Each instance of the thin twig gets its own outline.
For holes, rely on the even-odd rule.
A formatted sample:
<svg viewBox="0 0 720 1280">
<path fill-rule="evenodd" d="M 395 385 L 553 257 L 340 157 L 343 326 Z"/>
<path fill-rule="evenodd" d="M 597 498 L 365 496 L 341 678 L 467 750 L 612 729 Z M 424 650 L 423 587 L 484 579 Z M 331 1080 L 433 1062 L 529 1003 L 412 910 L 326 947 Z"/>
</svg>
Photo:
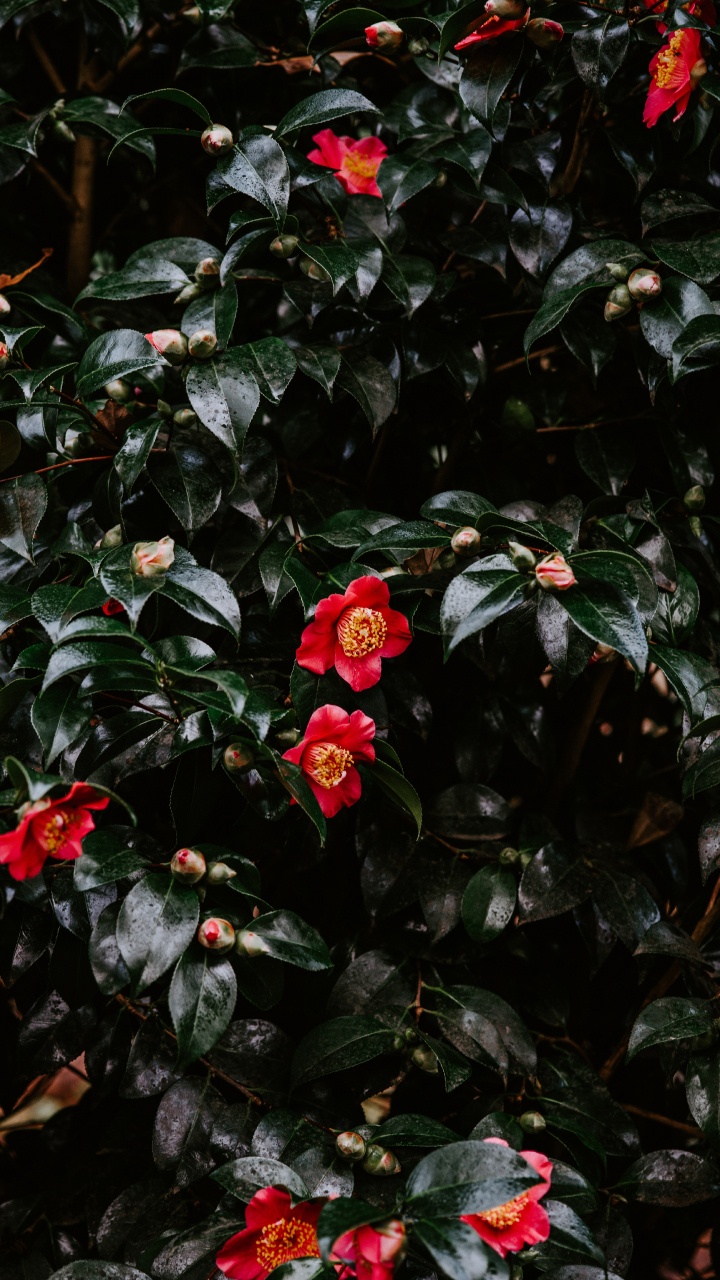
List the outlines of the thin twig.
<svg viewBox="0 0 720 1280">
<path fill-rule="evenodd" d="M 702 1130 L 696 1126 L 667 1117 L 658 1113 L 648 1111 L 631 1104 L 621 1103 L 622 1109 L 629 1113 L 665 1126 L 694 1137 L 704 1137 Z"/>
<path fill-rule="evenodd" d="M 590 143 L 590 134 L 586 127 L 593 108 L 593 95 L 589 89 L 585 89 L 583 95 L 577 124 L 570 156 L 563 172 L 553 186 L 552 194 L 566 196 L 572 192 L 581 174 Z"/>
<path fill-rule="evenodd" d="M 103 691 L 103 696 L 127 705 L 137 707 L 147 711 L 171 724 L 176 727 L 181 723 L 180 719 L 175 718 L 148 705 L 141 701 L 130 698 L 125 698 L 119 695 L 107 691 Z"/>
<path fill-rule="evenodd" d="M 142 33 L 137 41 L 119 61 L 114 69 L 108 71 L 96 81 L 88 84 L 96 94 L 104 92 L 117 76 L 121 74 L 131 65 L 144 50 L 147 43 L 153 39 L 161 30 L 161 23 L 155 23 Z"/>
<path fill-rule="evenodd" d="M 473 225 L 483 212 L 487 204 L 487 200 L 484 199 L 480 204 L 473 215 L 468 225 Z M 445 272 L 450 266 L 456 255 L 456 251 L 452 250 L 442 267 L 440 272 Z"/>
<path fill-rule="evenodd" d="M 583 751 L 599 710 L 602 700 L 615 672 L 621 664 L 617 660 L 591 668 L 579 707 L 577 719 L 565 737 L 563 753 L 554 772 L 552 784 L 548 791 L 547 812 L 551 815 L 555 812 L 564 792 L 574 778 L 580 763 Z"/>
<path fill-rule="evenodd" d="M 493 373 L 497 374 L 522 365 L 528 360 L 536 360 L 555 353 L 564 349 L 559 345 L 554 345 L 531 353 L 526 356 L 519 357 L 507 362 L 498 365 L 493 369 Z"/>
<path fill-rule="evenodd" d="M 545 433 L 588 430 L 603 427 L 609 425 L 616 425 L 639 420 L 647 419 L 648 415 L 643 413 L 634 415 L 627 415 L 616 418 L 597 421 L 579 424 L 555 424 L 544 427 L 536 428 L 536 434 Z"/>
<path fill-rule="evenodd" d="M 75 211 L 75 203 L 73 197 L 45 167 L 36 158 L 30 157 L 30 164 L 33 170 L 48 184 L 58 197 L 70 211 Z"/>
<path fill-rule="evenodd" d="M 63 96 L 67 92 L 66 87 L 59 73 L 32 26 L 25 26 L 29 42 L 37 58 L 56 91 Z"/>
</svg>

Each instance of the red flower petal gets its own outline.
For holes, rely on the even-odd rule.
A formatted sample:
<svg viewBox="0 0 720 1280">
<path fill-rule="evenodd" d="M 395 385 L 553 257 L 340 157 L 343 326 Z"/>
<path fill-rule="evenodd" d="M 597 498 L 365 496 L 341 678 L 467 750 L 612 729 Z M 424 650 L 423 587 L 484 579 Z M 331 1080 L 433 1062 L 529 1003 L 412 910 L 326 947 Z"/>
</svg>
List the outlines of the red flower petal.
<svg viewBox="0 0 720 1280">
<path fill-rule="evenodd" d="M 334 665 L 341 678 L 346 681 L 355 692 L 361 692 L 377 684 L 381 677 L 383 649 L 376 650 L 362 658 L 355 659 L 347 657 L 339 643 L 334 646 Z"/>
</svg>

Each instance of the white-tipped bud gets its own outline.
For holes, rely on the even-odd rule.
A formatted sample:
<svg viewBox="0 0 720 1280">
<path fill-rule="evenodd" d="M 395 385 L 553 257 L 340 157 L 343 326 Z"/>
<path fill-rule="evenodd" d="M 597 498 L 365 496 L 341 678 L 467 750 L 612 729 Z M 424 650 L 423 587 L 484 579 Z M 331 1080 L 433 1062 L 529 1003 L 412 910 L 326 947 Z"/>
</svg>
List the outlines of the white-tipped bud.
<svg viewBox="0 0 720 1280">
<path fill-rule="evenodd" d="M 451 543 L 452 550 L 456 555 L 465 556 L 475 555 L 480 549 L 481 543 L 481 535 L 478 530 L 469 526 L 457 529 L 452 536 Z"/>
<path fill-rule="evenodd" d="M 218 286 L 220 282 L 220 262 L 217 258 L 211 257 L 206 257 L 199 262 L 194 271 L 194 279 L 202 290 L 212 289 Z"/>
<path fill-rule="evenodd" d="M 201 137 L 201 144 L 208 154 L 218 156 L 227 152 L 235 145 L 232 133 L 226 126 L 219 124 L 211 124 L 203 133 Z"/>
<path fill-rule="evenodd" d="M 215 885 L 223 884 L 237 876 L 237 871 L 233 869 L 224 862 L 218 861 L 209 863 L 207 870 L 207 879 L 208 883 Z"/>
<path fill-rule="evenodd" d="M 607 295 L 604 311 L 604 318 L 608 323 L 620 318 L 627 314 L 633 307 L 633 299 L 626 284 L 617 284 Z"/>
<path fill-rule="evenodd" d="M 6 315 L 10 313 L 11 309 L 11 304 L 8 300 L 4 295 L 0 293 L 0 315 Z"/>
<path fill-rule="evenodd" d="M 515 566 L 520 572 L 533 570 L 537 562 L 534 553 L 527 547 L 511 540 L 508 544 L 508 549 Z"/>
<path fill-rule="evenodd" d="M 189 283 L 183 287 L 174 299 L 174 305 L 186 305 L 202 294 L 202 290 L 199 284 L 195 283 Z"/>
<path fill-rule="evenodd" d="M 197 937 L 198 941 L 204 948 L 220 954 L 230 951 L 235 943 L 235 931 L 232 924 L 227 920 L 217 917 L 211 917 L 203 922 L 199 927 Z"/>
<path fill-rule="evenodd" d="M 176 329 L 164 329 L 145 334 L 146 338 L 161 356 L 165 358 L 170 364 L 175 365 L 181 364 L 186 358 L 188 351 L 188 339 L 183 333 Z"/>
<path fill-rule="evenodd" d="M 633 299 L 640 300 L 651 297 L 659 296 L 662 291 L 662 279 L 656 271 L 646 267 L 642 267 L 634 270 L 630 275 L 627 282 L 627 288 Z"/>
<path fill-rule="evenodd" d="M 188 341 L 188 350 L 190 355 L 197 359 L 206 359 L 210 357 L 216 349 L 218 340 L 216 335 L 211 330 L 201 329 L 192 334 Z"/>
<path fill-rule="evenodd" d="M 197 416 L 193 410 L 189 408 L 185 408 L 176 411 L 173 415 L 173 421 L 176 426 L 188 428 L 195 426 L 198 420 Z"/>
<path fill-rule="evenodd" d="M 238 932 L 235 942 L 235 948 L 238 953 L 252 958 L 257 956 L 269 954 L 270 948 L 266 941 L 250 929 L 245 928 Z"/>
</svg>

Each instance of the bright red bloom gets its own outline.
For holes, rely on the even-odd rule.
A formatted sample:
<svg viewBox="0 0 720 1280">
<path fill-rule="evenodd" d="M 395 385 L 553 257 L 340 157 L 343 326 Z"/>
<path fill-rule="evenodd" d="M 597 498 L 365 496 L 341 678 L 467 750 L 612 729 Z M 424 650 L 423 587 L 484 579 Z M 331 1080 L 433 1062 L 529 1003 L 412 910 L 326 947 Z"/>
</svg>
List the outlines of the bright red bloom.
<svg viewBox="0 0 720 1280">
<path fill-rule="evenodd" d="M 399 656 L 410 644 L 412 637 L 405 615 L 389 607 L 390 592 L 386 582 L 371 575 L 356 578 L 342 594 L 332 594 L 318 602 L 313 621 L 304 629 L 296 655 L 298 665 L 322 675 L 333 666 L 356 693 L 374 686 L 380 680 L 382 659 Z"/>
<path fill-rule="evenodd" d="M 349 807 L 359 800 L 361 793 L 361 779 L 355 766 L 358 761 L 373 762 L 376 755 L 372 743 L 375 733 L 375 722 L 358 709 L 350 715 L 338 706 L 327 704 L 314 712 L 309 721 L 303 739 L 294 747 L 284 753 L 283 758 L 300 765 L 324 815 L 329 818 L 335 816 L 343 806 Z"/>
<path fill-rule="evenodd" d="M 653 127 L 664 112 L 675 107 L 674 121 L 678 120 L 686 111 L 692 91 L 706 70 L 706 65 L 701 56 L 701 33 L 698 29 L 686 27 L 674 31 L 651 61 L 649 67 L 652 79 L 645 106 L 643 117 L 646 127 Z"/>
<path fill-rule="evenodd" d="M 535 1185 L 514 1199 L 494 1208 L 462 1217 L 480 1236 L 491 1247 L 503 1258 L 508 1254 L 520 1251 L 524 1246 L 542 1243 L 548 1239 L 550 1232 L 550 1223 L 547 1213 L 538 1202 L 549 1190 L 553 1164 L 541 1153 L 528 1150 L 519 1153 L 534 1170 L 543 1178 L 543 1182 Z M 498 1138 L 488 1138 L 483 1141 L 509 1146 L 506 1141 Z"/>
<path fill-rule="evenodd" d="M 365 1225 L 346 1233 L 337 1240 L 333 1247 L 332 1259 L 340 1263 L 348 1263 L 353 1272 L 337 1267 L 340 1277 L 354 1273 L 356 1280 L 392 1280 L 395 1265 L 404 1255 L 406 1244 L 405 1225 L 397 1218 L 377 1226 Z"/>
<path fill-rule="evenodd" d="M 102 611 L 105 616 L 110 617 L 124 612 L 124 607 L 116 598 L 109 598 L 102 606 Z"/>
<path fill-rule="evenodd" d="M 381 163 L 387 154 L 387 147 L 379 138 L 371 137 L 355 140 L 346 136 L 339 136 L 329 129 L 324 129 L 312 137 L 318 148 L 311 151 L 306 158 L 312 162 L 333 169 L 336 177 L 348 194 L 364 194 L 380 197 L 381 193 L 376 181 L 377 173 Z"/>
<path fill-rule="evenodd" d="M 245 1214 L 246 1227 L 228 1240 L 218 1253 L 216 1259 L 217 1267 L 231 1280 L 263 1280 L 276 1268 L 295 1259 L 320 1256 L 317 1234 L 317 1223 L 324 1201 L 302 1202 L 291 1208 L 291 1196 L 285 1191 L 275 1187 L 267 1187 L 257 1192 L 248 1204 Z"/>
<path fill-rule="evenodd" d="M 690 4 L 684 7 L 689 14 L 700 18 L 710 26 L 715 26 L 717 21 L 716 10 L 712 0 L 693 0 Z M 656 24 L 657 29 L 662 35 L 668 30 L 667 26 L 660 16 L 666 12 L 668 0 L 643 0 L 645 7 L 659 18 Z"/>
<path fill-rule="evenodd" d="M 502 35 L 518 31 L 524 28 L 528 21 L 529 9 L 521 18 L 500 17 L 496 14 L 490 13 L 478 28 L 454 46 L 456 52 L 468 48 L 477 43 L 497 38 Z"/>
<path fill-rule="evenodd" d="M 82 851 L 81 840 L 96 826 L 89 809 L 105 810 L 110 798 L 101 796 L 94 788 L 82 782 L 75 782 L 66 795 L 57 800 L 44 798 L 26 806 L 16 830 L 0 836 L 0 864 L 7 865 L 12 879 L 21 880 L 38 875 L 48 857 L 71 860 L 79 857 Z"/>
</svg>

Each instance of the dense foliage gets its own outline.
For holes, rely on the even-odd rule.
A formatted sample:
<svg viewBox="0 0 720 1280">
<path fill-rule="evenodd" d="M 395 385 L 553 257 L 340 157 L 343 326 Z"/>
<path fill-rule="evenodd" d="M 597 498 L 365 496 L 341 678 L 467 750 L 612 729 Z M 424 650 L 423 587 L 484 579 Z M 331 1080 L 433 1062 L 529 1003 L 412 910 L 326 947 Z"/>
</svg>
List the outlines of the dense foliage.
<svg viewBox="0 0 720 1280">
<path fill-rule="evenodd" d="M 717 1013 L 720 837 L 720 579 L 712 489 L 718 457 L 715 393 L 720 347 L 717 19 L 712 1 L 554 0 L 390 0 L 380 11 L 339 0 L 204 0 L 179 12 L 146 0 L 0 0 L 0 557 L 1 751 L 0 838 L 0 1273 L 8 1280 L 261 1280 L 280 1263 L 277 1280 L 535 1278 L 578 1280 L 709 1275 L 720 1184 L 720 1050 Z"/>
</svg>

